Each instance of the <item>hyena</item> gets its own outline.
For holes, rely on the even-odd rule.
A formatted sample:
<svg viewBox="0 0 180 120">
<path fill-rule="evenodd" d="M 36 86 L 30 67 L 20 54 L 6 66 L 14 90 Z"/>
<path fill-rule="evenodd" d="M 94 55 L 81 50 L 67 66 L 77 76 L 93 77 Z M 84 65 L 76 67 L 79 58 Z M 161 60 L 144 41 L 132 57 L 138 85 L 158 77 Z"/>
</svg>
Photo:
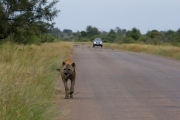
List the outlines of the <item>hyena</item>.
<svg viewBox="0 0 180 120">
<path fill-rule="evenodd" d="M 68 99 L 70 94 L 71 99 L 72 97 L 73 99 L 74 88 L 76 75 L 75 68 L 75 63 L 70 59 L 65 60 L 63 63 L 62 61 L 62 65 L 60 69 L 55 69 L 60 72 L 62 80 L 64 84 L 65 90 L 65 99 Z M 70 91 L 69 90 L 67 83 L 68 80 L 71 80 L 71 84 Z"/>
</svg>

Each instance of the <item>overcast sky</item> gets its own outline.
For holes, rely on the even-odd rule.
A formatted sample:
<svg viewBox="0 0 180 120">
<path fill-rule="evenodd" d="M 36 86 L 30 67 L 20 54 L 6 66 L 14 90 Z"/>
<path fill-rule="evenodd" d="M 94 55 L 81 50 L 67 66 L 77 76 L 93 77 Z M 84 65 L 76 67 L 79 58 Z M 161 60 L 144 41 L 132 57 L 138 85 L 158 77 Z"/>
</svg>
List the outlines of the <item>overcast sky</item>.
<svg viewBox="0 0 180 120">
<path fill-rule="evenodd" d="M 58 17 L 54 20 L 56 24 L 55 27 L 57 27 L 61 30 L 66 29 L 70 29 L 74 32 L 79 31 L 86 30 L 86 27 L 90 25 L 94 27 L 96 27 L 101 31 L 105 31 L 109 32 L 110 29 L 115 29 L 117 26 L 122 29 L 130 30 L 134 27 L 135 27 L 141 31 L 141 33 L 145 33 L 149 30 L 151 30 L 155 29 L 160 31 L 163 30 L 178 30 L 179 27 L 180 29 L 180 0 L 59 0 L 59 1 L 56 6 L 60 11 Z"/>
</svg>

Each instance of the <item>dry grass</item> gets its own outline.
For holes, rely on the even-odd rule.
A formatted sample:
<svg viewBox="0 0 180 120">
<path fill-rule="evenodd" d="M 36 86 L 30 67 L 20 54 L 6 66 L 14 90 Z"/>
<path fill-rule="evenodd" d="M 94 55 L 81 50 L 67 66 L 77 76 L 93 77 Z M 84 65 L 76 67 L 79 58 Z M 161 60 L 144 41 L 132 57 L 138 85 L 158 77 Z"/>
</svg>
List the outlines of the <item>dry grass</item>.
<svg viewBox="0 0 180 120">
<path fill-rule="evenodd" d="M 159 45 L 153 46 L 155 45 L 149 45 L 133 44 L 104 44 L 105 47 L 115 49 L 127 50 L 128 51 L 139 52 L 152 54 L 159 55 L 172 58 L 175 59 L 180 60 L 180 49 L 179 47 L 175 47 L 170 45 Z"/>
<path fill-rule="evenodd" d="M 85 45 L 92 45 L 92 42 L 74 42 L 74 44 L 78 44 Z"/>
<path fill-rule="evenodd" d="M 0 75 L 0 118 L 3 120 L 49 120 L 54 119 L 57 110 L 54 101 L 56 101 L 55 94 L 55 88 L 59 77 L 55 69 L 59 67 L 62 61 L 66 58 L 70 57 L 72 53 L 72 43 L 57 42 L 59 43 L 52 43 L 44 44 L 40 46 L 33 45 L 29 46 L 20 45 L 16 45 L 8 43 L 2 44 L 0 46 L 0 66 L 1 70 Z"/>
</svg>

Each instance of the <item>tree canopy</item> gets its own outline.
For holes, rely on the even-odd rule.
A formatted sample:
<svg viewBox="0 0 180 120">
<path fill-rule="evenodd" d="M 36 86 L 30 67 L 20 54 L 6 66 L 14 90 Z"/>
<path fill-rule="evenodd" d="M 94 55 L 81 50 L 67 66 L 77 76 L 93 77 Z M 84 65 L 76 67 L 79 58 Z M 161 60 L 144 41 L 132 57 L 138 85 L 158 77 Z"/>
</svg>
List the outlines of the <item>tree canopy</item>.
<svg viewBox="0 0 180 120">
<path fill-rule="evenodd" d="M 156 30 L 151 30 L 153 31 L 148 31 L 146 35 L 152 39 L 157 38 L 159 38 L 161 35 L 161 33 Z"/>
<path fill-rule="evenodd" d="M 47 29 L 53 26 L 53 22 L 52 21 L 57 15 L 60 11 L 58 10 L 54 7 L 55 5 L 58 1 L 56 0 L 51 1 L 53 2 L 48 2 L 48 0 L 1 0 L 0 3 L 0 39 L 3 39 L 7 37 L 11 34 L 15 34 L 23 30 L 24 33 L 31 31 L 31 34 L 35 29 L 36 33 L 42 33 L 46 32 Z"/>
<path fill-rule="evenodd" d="M 87 26 L 86 31 L 88 37 L 92 37 L 93 36 L 101 34 L 100 33 L 98 29 L 98 28 L 90 26 Z"/>
<path fill-rule="evenodd" d="M 140 30 L 136 29 L 138 28 L 134 28 L 130 31 L 128 31 L 126 36 L 129 37 L 133 38 L 134 40 L 138 40 L 139 39 L 141 35 Z"/>
</svg>

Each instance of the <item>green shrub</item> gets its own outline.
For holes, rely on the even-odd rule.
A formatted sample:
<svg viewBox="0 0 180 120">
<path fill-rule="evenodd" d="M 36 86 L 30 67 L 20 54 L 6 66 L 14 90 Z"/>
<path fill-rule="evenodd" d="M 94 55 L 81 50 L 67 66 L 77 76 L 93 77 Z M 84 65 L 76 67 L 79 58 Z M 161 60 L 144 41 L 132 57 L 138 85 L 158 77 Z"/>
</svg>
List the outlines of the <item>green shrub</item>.
<svg viewBox="0 0 180 120">
<path fill-rule="evenodd" d="M 130 37 L 127 37 L 124 42 L 125 43 L 134 43 L 134 39 Z"/>
<path fill-rule="evenodd" d="M 43 34 L 41 38 L 42 40 L 40 41 L 44 43 L 45 42 L 51 42 L 55 41 L 56 38 L 54 38 L 56 37 L 50 34 L 44 34 L 44 36 Z"/>
</svg>

